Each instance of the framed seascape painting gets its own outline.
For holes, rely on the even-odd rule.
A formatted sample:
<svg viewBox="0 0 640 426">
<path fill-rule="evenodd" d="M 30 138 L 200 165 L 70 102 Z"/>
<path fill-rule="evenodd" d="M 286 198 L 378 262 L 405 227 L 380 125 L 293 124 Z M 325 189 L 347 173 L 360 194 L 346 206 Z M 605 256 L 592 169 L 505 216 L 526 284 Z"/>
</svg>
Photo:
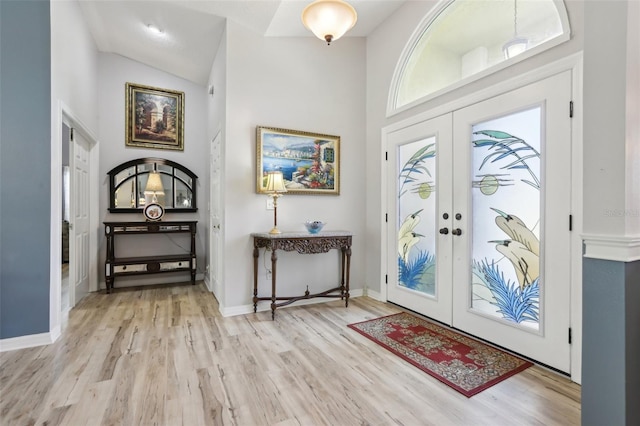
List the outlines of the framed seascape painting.
<svg viewBox="0 0 640 426">
<path fill-rule="evenodd" d="M 184 150 L 184 92 L 175 91 L 130 83 L 126 83 L 125 140 L 126 146 L 174 150 Z"/>
<path fill-rule="evenodd" d="M 257 193 L 265 193 L 266 176 L 269 171 L 281 171 L 283 175 L 288 194 L 311 194 L 338 195 L 340 186 L 340 137 L 331 135 L 292 130 L 258 126 L 256 130 L 256 138 L 257 172 L 256 189 Z"/>
</svg>

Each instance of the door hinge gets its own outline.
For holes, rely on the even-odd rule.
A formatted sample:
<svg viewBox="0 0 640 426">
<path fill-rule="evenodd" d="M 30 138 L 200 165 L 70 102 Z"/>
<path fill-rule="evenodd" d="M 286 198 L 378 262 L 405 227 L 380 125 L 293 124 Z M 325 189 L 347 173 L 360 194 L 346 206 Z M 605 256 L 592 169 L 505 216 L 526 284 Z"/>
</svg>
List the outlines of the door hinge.
<svg viewBox="0 0 640 426">
<path fill-rule="evenodd" d="M 388 223 L 388 215 L 389 214 L 385 213 L 385 223 Z"/>
<path fill-rule="evenodd" d="M 70 140 L 73 141 L 74 141 L 74 128 L 70 128 Z"/>
<path fill-rule="evenodd" d="M 569 114 L 570 118 L 572 118 L 574 114 L 574 105 L 573 101 L 570 101 L 569 110 Z"/>
<path fill-rule="evenodd" d="M 569 216 L 569 231 L 572 231 L 573 225 L 573 221 L 571 213 Z"/>
<path fill-rule="evenodd" d="M 569 328 L 568 331 L 568 343 L 571 344 L 572 344 L 572 328 Z"/>
<path fill-rule="evenodd" d="M 388 151 L 386 151 L 385 154 L 385 161 L 388 161 Z"/>
<path fill-rule="evenodd" d="M 388 274 L 385 274 L 385 284 L 388 284 Z"/>
</svg>

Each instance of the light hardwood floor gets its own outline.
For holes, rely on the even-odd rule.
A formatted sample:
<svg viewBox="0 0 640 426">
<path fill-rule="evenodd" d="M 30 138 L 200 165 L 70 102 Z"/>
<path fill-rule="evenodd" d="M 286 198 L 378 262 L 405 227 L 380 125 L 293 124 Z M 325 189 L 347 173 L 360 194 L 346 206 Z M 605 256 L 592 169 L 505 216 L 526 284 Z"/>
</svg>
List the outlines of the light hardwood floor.
<svg viewBox="0 0 640 426">
<path fill-rule="evenodd" d="M 56 344 L 0 354 L 0 425 L 17 425 L 307 425 L 571 425 L 580 423 L 580 387 L 563 377 L 535 366 L 468 399 L 345 326 L 351 323 L 399 312 L 400 308 L 364 297 L 352 299 L 347 309 L 340 301 L 279 309 L 273 322 L 269 312 L 222 318 L 215 298 L 200 284 L 117 290 L 111 295 L 92 293 L 70 312 L 68 325 Z"/>
</svg>

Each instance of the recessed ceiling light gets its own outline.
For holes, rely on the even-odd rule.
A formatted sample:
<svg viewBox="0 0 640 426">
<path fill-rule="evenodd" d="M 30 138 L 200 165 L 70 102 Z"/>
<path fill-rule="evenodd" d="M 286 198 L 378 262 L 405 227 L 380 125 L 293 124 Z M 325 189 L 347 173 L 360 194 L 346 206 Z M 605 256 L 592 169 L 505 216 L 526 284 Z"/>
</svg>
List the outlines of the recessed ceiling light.
<svg viewBox="0 0 640 426">
<path fill-rule="evenodd" d="M 149 32 L 158 36 L 162 35 L 164 34 L 164 30 L 156 26 L 151 24 L 147 24 L 146 26 Z"/>
</svg>

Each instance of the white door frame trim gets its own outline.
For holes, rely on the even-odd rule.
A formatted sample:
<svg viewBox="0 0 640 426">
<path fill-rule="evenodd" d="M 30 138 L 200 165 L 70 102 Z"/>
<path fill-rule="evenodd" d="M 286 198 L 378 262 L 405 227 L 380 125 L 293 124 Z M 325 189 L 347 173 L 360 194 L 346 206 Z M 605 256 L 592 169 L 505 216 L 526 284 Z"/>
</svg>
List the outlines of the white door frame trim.
<svg viewBox="0 0 640 426">
<path fill-rule="evenodd" d="M 90 233 L 89 240 L 90 253 L 89 260 L 90 272 L 89 291 L 98 291 L 98 256 L 99 180 L 98 176 L 99 162 L 99 142 L 97 137 L 62 101 L 58 101 L 56 118 L 52 124 L 51 149 L 51 209 L 50 214 L 51 220 L 50 227 L 51 231 L 50 238 L 50 321 L 49 326 L 50 342 L 53 343 L 60 336 L 63 317 L 61 310 L 61 266 L 60 262 L 61 254 L 62 205 L 61 192 L 62 168 L 62 127 L 63 123 L 81 133 L 90 145 L 89 159 L 90 163 L 90 206 L 89 210 L 90 218 Z"/>
<path fill-rule="evenodd" d="M 567 57 L 540 67 L 500 83 L 410 117 L 388 125 L 381 129 L 381 153 L 386 152 L 390 133 L 465 107 L 481 101 L 516 89 L 568 70 L 572 72 L 572 94 L 574 106 L 574 115 L 571 123 L 572 141 L 572 162 L 571 166 L 572 180 L 571 189 L 572 193 L 571 208 L 573 219 L 571 267 L 571 316 L 572 338 L 571 361 L 571 380 L 581 384 L 582 326 L 582 245 L 583 165 L 582 157 L 583 147 L 582 122 L 582 107 L 583 53 L 579 52 Z M 388 273 L 386 266 L 388 261 L 386 246 L 391 239 L 387 232 L 386 222 L 381 222 L 379 229 L 382 245 L 380 252 L 380 296 L 382 301 L 387 301 L 387 285 L 384 280 Z M 388 189 L 384 183 L 381 189 L 383 216 L 386 212 L 386 202 Z M 385 158 L 381 155 L 380 170 L 389 170 Z"/>
<path fill-rule="evenodd" d="M 220 206 L 220 214 L 218 218 L 219 222 L 217 231 L 214 231 L 212 221 L 213 207 L 213 201 L 221 201 L 223 198 L 222 171 L 223 173 L 222 150 L 222 140 L 223 134 L 220 128 L 216 132 L 209 145 L 209 164 L 210 168 L 209 173 L 209 197 L 208 220 L 210 228 L 208 247 L 209 255 L 208 259 L 207 274 L 208 279 L 207 286 L 208 290 L 213 293 L 219 303 L 219 307 L 223 307 L 224 299 L 224 287 L 221 282 L 222 281 L 224 264 L 222 252 L 218 253 L 214 252 L 212 244 L 214 232 L 218 234 L 217 238 L 222 239 L 222 225 L 224 210 Z M 218 172 L 220 181 L 218 190 L 220 193 L 218 197 L 214 197 L 212 184 L 214 171 L 212 162 L 214 151 L 214 144 L 218 141 L 220 153 L 219 164 L 220 169 Z M 217 264 L 219 270 L 213 271 L 213 264 Z M 218 262 L 213 262 L 216 255 Z"/>
</svg>

